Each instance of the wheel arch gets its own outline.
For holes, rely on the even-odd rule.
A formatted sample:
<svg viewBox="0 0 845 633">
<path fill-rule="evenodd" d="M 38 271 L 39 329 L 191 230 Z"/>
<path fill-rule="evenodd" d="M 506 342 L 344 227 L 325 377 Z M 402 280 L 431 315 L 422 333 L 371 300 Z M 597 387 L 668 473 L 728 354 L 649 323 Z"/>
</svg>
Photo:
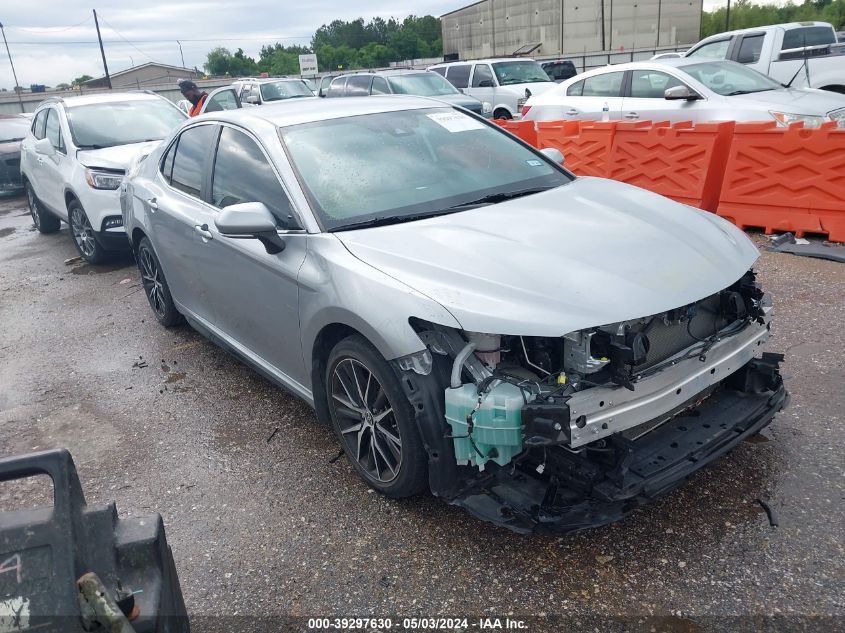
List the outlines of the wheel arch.
<svg viewBox="0 0 845 633">
<path fill-rule="evenodd" d="M 845 85 L 833 84 L 821 87 L 823 88 L 820 89 L 833 92 L 845 95 Z"/>
<path fill-rule="evenodd" d="M 70 205 L 74 201 L 78 202 L 81 205 L 80 199 L 73 190 L 69 188 L 65 188 L 64 193 L 64 198 L 66 210 L 69 212 Z"/>
<path fill-rule="evenodd" d="M 312 393 L 317 420 L 322 423 L 330 425 L 331 419 L 328 407 L 327 396 L 324 380 L 329 355 L 334 347 L 342 340 L 353 335 L 359 335 L 370 342 L 368 338 L 358 330 L 348 324 L 339 322 L 334 322 L 324 326 L 318 333 L 311 348 L 311 373 Z"/>
</svg>

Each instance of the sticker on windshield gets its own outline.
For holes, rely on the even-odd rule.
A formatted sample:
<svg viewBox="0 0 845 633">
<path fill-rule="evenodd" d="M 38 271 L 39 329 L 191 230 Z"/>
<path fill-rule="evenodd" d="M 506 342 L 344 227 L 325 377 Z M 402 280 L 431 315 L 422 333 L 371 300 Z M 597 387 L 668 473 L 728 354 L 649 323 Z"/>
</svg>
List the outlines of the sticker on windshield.
<svg viewBox="0 0 845 633">
<path fill-rule="evenodd" d="M 483 124 L 466 115 L 456 112 L 445 112 L 441 113 L 434 113 L 426 115 L 431 119 L 449 131 L 454 133 L 463 131 L 483 129 Z"/>
<path fill-rule="evenodd" d="M 530 159 L 525 161 L 529 166 L 535 167 L 539 167 L 543 165 L 542 161 L 534 159 Z"/>
</svg>

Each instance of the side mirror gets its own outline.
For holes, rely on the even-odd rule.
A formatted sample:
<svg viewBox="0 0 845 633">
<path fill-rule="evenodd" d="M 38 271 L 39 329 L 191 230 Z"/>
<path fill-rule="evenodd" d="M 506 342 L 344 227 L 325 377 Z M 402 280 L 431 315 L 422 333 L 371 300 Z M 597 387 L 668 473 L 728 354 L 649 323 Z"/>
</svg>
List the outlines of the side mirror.
<svg viewBox="0 0 845 633">
<path fill-rule="evenodd" d="M 250 95 L 246 97 L 245 102 L 249 104 L 256 105 L 260 104 L 259 97 L 255 95 Z"/>
<path fill-rule="evenodd" d="M 37 140 L 33 146 L 36 153 L 40 155 L 50 156 L 54 156 L 57 152 L 48 138 L 42 138 L 44 139 Z"/>
<path fill-rule="evenodd" d="M 545 148 L 540 150 L 541 153 L 549 159 L 558 164 L 563 165 L 565 161 L 565 158 L 561 151 L 555 148 Z"/>
<path fill-rule="evenodd" d="M 685 85 L 676 86 L 666 89 L 664 93 L 664 98 L 667 100 L 683 100 L 692 101 L 701 99 L 701 96 L 691 90 Z"/>
<path fill-rule="evenodd" d="M 234 239 L 259 239 L 269 254 L 281 253 L 285 247 L 285 241 L 278 235 L 275 219 L 267 207 L 262 202 L 246 202 L 231 205 L 223 209 L 215 219 L 215 225 L 219 232 L 226 237 Z"/>
<path fill-rule="evenodd" d="M 483 80 L 479 82 L 478 87 L 490 88 L 494 87 L 493 81 L 488 79 L 489 80 Z"/>
</svg>

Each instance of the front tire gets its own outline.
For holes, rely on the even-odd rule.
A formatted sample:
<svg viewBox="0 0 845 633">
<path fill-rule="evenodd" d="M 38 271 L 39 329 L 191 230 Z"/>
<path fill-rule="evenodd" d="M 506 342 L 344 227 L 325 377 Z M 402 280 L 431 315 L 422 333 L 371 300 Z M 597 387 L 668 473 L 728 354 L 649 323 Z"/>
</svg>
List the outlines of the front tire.
<svg viewBox="0 0 845 633">
<path fill-rule="evenodd" d="M 161 325 L 168 328 L 181 324 L 185 320 L 178 311 L 174 303 L 159 261 L 148 238 L 144 237 L 139 242 L 136 257 L 145 294 L 156 318 Z"/>
<path fill-rule="evenodd" d="M 38 200 L 30 183 L 26 181 L 25 189 L 29 211 L 36 229 L 43 234 L 53 233 L 59 230 L 60 226 L 60 222 L 59 218 L 45 210 Z"/>
<path fill-rule="evenodd" d="M 499 108 L 494 113 L 494 119 L 505 120 L 511 120 L 514 118 L 509 111 L 503 108 Z"/>
<path fill-rule="evenodd" d="M 77 200 L 72 200 L 68 207 L 68 219 L 71 232 L 71 236 L 79 254 L 89 263 L 98 264 L 107 260 L 107 253 L 97 239 L 92 226 L 83 208 Z"/>
<path fill-rule="evenodd" d="M 403 392 L 396 372 L 374 347 L 360 335 L 353 335 L 339 342 L 330 353 L 325 380 L 327 398 L 333 427 L 346 455 L 359 475 L 373 488 L 389 497 L 398 498 L 413 496 L 427 488 L 427 458 L 417 429 L 413 408 Z"/>
</svg>

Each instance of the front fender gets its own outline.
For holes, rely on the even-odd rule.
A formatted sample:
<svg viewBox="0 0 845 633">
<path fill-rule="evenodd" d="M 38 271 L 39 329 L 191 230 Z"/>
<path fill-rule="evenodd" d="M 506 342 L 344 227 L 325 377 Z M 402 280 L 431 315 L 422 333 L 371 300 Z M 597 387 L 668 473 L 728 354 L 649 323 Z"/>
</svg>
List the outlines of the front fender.
<svg viewBox="0 0 845 633">
<path fill-rule="evenodd" d="M 343 325 L 356 330 L 370 341 L 386 360 L 390 360 L 423 350 L 425 346 L 408 322 L 413 317 L 456 328 L 461 327 L 456 319 L 437 302 L 353 256 L 333 234 L 316 234 L 309 237 L 308 254 L 299 275 L 300 296 L 299 307 L 303 355 L 307 372 L 311 372 L 313 350 L 319 334 L 328 326 Z"/>
</svg>

